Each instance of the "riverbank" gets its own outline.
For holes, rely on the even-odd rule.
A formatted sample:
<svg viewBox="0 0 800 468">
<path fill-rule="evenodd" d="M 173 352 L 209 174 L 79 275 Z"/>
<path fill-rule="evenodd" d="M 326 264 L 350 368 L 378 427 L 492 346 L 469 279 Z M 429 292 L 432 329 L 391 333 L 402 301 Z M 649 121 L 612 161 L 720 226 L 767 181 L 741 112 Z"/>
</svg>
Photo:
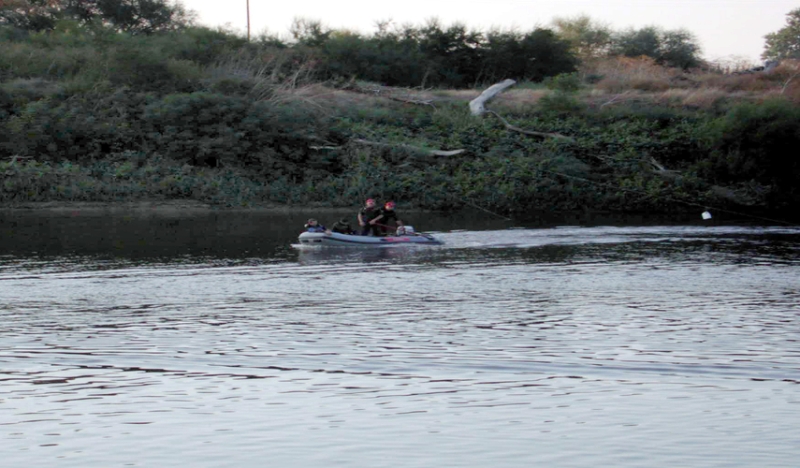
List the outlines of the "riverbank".
<svg viewBox="0 0 800 468">
<path fill-rule="evenodd" d="M 120 202 L 76 202 L 54 201 L 11 203 L 0 204 L 0 211 L 40 211 L 65 212 L 124 211 L 132 211 L 136 212 L 147 211 L 175 212 L 194 211 L 207 211 L 215 208 L 211 205 L 192 200 L 154 200 L 152 201 Z"/>
<path fill-rule="evenodd" d="M 21 38 L 0 52 L 0 64 L 7 63 L 8 76 L 0 77 L 0 205 L 25 206 L 29 203 L 136 203 L 140 200 L 192 201 L 191 209 L 240 209 L 252 207 L 348 207 L 367 198 L 396 201 L 398 206 L 449 212 L 475 207 L 507 217 L 525 217 L 532 207 L 544 211 L 679 212 L 705 206 L 736 210 L 771 212 L 790 209 L 800 203 L 800 162 L 792 149 L 800 146 L 800 91 L 789 62 L 768 74 L 733 76 L 701 69 L 689 71 L 661 66 L 651 59 L 610 57 L 537 82 L 520 82 L 487 103 L 493 112 L 473 116 L 468 105 L 490 82 L 473 89 L 406 89 L 361 81 L 321 80 L 310 69 L 300 76 L 258 72 L 274 50 L 241 45 L 239 62 L 209 62 L 186 58 L 187 50 L 163 48 L 163 37 L 136 37 L 136 44 L 99 42 L 88 32 L 78 47 L 65 35 Z M 90 61 L 72 63 L 73 68 L 53 75 L 53 61 L 77 51 L 93 50 Z M 89 72 L 108 69 L 110 63 L 123 67 L 127 74 L 95 75 Z M 141 70 L 162 70 L 157 85 Z M 47 66 L 26 68 L 33 58 Z M 312 67 L 311 59 L 296 65 Z"/>
<path fill-rule="evenodd" d="M 322 210 L 335 214 L 352 212 L 358 208 L 350 207 L 325 207 L 318 204 L 306 206 L 294 206 L 271 203 L 252 204 L 246 207 L 232 208 L 219 206 L 194 200 L 141 200 L 139 201 L 103 202 L 67 201 L 49 201 L 0 204 L 0 212 L 25 212 L 29 211 L 78 214 L 83 213 L 111 212 L 116 214 L 127 212 L 134 214 L 152 213 L 167 214 L 194 214 L 218 211 L 256 211 L 280 214 L 288 214 L 300 211 L 309 210 L 318 211 Z"/>
</svg>

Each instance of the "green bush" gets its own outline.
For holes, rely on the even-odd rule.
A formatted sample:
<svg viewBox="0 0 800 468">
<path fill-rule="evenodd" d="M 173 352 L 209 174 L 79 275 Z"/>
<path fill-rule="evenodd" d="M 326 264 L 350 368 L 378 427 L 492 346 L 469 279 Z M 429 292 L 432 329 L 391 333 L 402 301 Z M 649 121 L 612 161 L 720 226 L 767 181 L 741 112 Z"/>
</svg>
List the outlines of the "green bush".
<svg viewBox="0 0 800 468">
<path fill-rule="evenodd" d="M 538 107 L 545 113 L 559 115 L 570 114 L 582 112 L 586 106 L 572 94 L 558 91 L 542 96 L 538 102 Z"/>
<path fill-rule="evenodd" d="M 578 73 L 564 73 L 551 77 L 546 78 L 543 82 L 548 89 L 565 93 L 573 93 L 578 91 L 582 85 L 581 80 Z"/>
<path fill-rule="evenodd" d="M 702 131 L 706 136 L 705 143 L 711 157 L 698 163 L 700 175 L 721 184 L 753 181 L 773 188 L 773 202 L 782 205 L 797 203 L 800 199 L 800 190 L 796 184 L 800 176 L 800 159 L 796 150 L 800 145 L 800 108 L 785 100 L 774 100 L 759 104 L 744 104 L 736 106 L 725 115 L 710 122 Z"/>
</svg>

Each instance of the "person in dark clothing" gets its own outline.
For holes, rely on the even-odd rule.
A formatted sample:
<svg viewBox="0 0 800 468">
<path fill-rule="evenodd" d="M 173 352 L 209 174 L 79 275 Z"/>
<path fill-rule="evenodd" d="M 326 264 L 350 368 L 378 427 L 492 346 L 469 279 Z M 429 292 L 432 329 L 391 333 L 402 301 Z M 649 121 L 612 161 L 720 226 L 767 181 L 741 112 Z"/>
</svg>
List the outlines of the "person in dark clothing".
<svg viewBox="0 0 800 468">
<path fill-rule="evenodd" d="M 403 226 L 402 220 L 400 220 L 395 211 L 395 204 L 392 200 L 386 203 L 378 216 L 369 223 L 380 227 L 382 236 L 390 233 L 390 231 L 393 235 L 397 228 Z"/>
<path fill-rule="evenodd" d="M 354 232 L 346 218 L 342 218 L 333 225 L 331 229 L 332 232 L 336 233 L 352 235 Z"/>
<path fill-rule="evenodd" d="M 380 209 L 376 204 L 375 199 L 368 199 L 358 213 L 358 220 L 361 230 L 360 234 L 364 236 L 371 234 L 374 236 L 379 236 L 380 234 L 379 226 L 376 226 L 372 221 L 380 215 Z"/>
<path fill-rule="evenodd" d="M 310 219 L 309 219 L 305 226 L 305 229 L 309 232 L 324 232 L 327 230 L 324 225 L 319 224 L 317 220 L 312 218 Z"/>
</svg>

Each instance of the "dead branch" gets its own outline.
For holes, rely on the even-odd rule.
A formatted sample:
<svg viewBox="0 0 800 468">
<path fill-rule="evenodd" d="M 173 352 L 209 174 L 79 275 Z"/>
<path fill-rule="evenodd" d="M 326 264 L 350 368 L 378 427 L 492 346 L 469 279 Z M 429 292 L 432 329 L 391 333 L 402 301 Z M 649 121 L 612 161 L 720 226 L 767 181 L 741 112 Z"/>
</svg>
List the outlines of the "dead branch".
<svg viewBox="0 0 800 468">
<path fill-rule="evenodd" d="M 545 138 L 552 138 L 563 139 L 569 141 L 573 141 L 573 138 L 557 133 L 552 133 L 542 132 L 527 130 L 512 125 L 505 119 L 497 113 L 493 111 L 487 110 L 486 112 L 493 115 L 499 119 L 504 125 L 507 129 L 527 135 Z"/>
<path fill-rule="evenodd" d="M 667 169 L 651 156 L 648 162 L 649 162 L 653 169 L 656 174 L 666 179 L 674 180 L 679 179 L 682 177 L 679 172 Z"/>
<path fill-rule="evenodd" d="M 790 83 L 799 75 L 800 75 L 800 65 L 796 65 L 796 67 L 795 67 L 797 71 L 793 74 L 784 82 L 781 90 L 781 94 L 784 94 Z"/>
<path fill-rule="evenodd" d="M 429 106 L 436 109 L 433 99 L 422 99 L 414 96 L 414 91 L 403 88 L 390 88 L 377 85 L 365 86 L 352 82 L 342 88 L 355 92 L 377 96 L 396 101 L 409 104 Z"/>
<path fill-rule="evenodd" d="M 611 99 L 600 105 L 599 107 L 602 108 L 606 106 L 620 102 L 622 102 L 627 98 L 630 93 L 631 92 L 627 91 L 625 93 L 619 94 L 614 95 Z"/>
<path fill-rule="evenodd" d="M 469 102 L 469 107 L 472 115 L 477 116 L 481 115 L 487 111 L 484 104 L 493 98 L 507 88 L 515 84 L 517 82 L 511 79 L 507 79 L 502 82 L 493 85 L 485 90 L 476 98 Z"/>
<path fill-rule="evenodd" d="M 385 147 L 397 147 L 412 150 L 416 152 L 423 153 L 432 156 L 454 156 L 460 154 L 465 153 L 467 149 L 449 150 L 432 150 L 411 145 L 403 144 L 394 144 L 378 142 L 360 139 L 351 140 L 351 141 L 358 144 L 370 146 Z"/>
<path fill-rule="evenodd" d="M 712 185 L 709 192 L 720 198 L 723 198 L 734 202 L 740 205 L 751 205 L 755 202 L 751 197 L 739 191 L 726 187 L 716 185 Z M 678 171 L 667 169 L 651 156 L 648 161 L 652 167 L 654 173 L 665 179 L 672 181 L 678 181 L 683 178 L 683 175 Z"/>
<path fill-rule="evenodd" d="M 339 146 L 319 146 L 315 145 L 313 146 L 309 146 L 309 149 L 316 150 L 336 150 L 342 148 Z"/>
<path fill-rule="evenodd" d="M 442 156 L 446 157 L 458 155 L 466 152 L 466 149 L 450 150 L 433 150 L 406 144 L 393 144 L 360 139 L 355 139 L 350 142 L 362 145 L 379 147 L 394 148 L 402 148 L 410 150 L 430 156 Z M 323 145 L 315 145 L 313 146 L 309 146 L 309 149 L 321 151 L 324 150 L 334 150 L 341 149 L 343 146 Z"/>
<path fill-rule="evenodd" d="M 410 99 L 393 96 L 387 96 L 387 98 L 392 100 L 409 104 L 429 106 L 436 109 L 435 105 L 433 104 L 433 100 L 424 100 Z"/>
<path fill-rule="evenodd" d="M 651 165 L 655 167 L 659 172 L 664 172 L 668 170 L 653 157 L 650 157 L 649 161 Z"/>
</svg>

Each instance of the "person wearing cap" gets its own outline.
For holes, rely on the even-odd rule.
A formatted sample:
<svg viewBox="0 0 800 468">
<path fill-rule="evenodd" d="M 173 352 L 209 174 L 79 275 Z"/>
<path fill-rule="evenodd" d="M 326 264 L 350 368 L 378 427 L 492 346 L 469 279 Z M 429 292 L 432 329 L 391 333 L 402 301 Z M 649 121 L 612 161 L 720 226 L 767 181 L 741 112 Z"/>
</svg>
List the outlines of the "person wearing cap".
<svg viewBox="0 0 800 468">
<path fill-rule="evenodd" d="M 381 228 L 381 235 L 387 235 L 391 229 L 393 233 L 399 227 L 403 227 L 403 222 L 399 219 L 395 210 L 395 203 L 392 201 L 388 201 L 381 210 L 379 215 L 369 222 L 372 225 L 376 225 Z"/>
<path fill-rule="evenodd" d="M 342 218 L 333 225 L 331 229 L 332 232 L 337 233 L 343 234 L 352 235 L 354 232 L 346 218 Z"/>
<path fill-rule="evenodd" d="M 370 222 L 380 215 L 380 209 L 378 208 L 375 200 L 370 198 L 366 200 L 364 208 L 363 206 L 358 213 L 358 220 L 361 230 L 360 234 L 364 236 L 371 234 L 374 236 L 380 235 L 379 227 Z"/>
<path fill-rule="evenodd" d="M 307 221 L 305 228 L 308 232 L 326 232 L 327 230 L 324 226 L 319 223 L 316 219 L 312 218 Z"/>
</svg>

